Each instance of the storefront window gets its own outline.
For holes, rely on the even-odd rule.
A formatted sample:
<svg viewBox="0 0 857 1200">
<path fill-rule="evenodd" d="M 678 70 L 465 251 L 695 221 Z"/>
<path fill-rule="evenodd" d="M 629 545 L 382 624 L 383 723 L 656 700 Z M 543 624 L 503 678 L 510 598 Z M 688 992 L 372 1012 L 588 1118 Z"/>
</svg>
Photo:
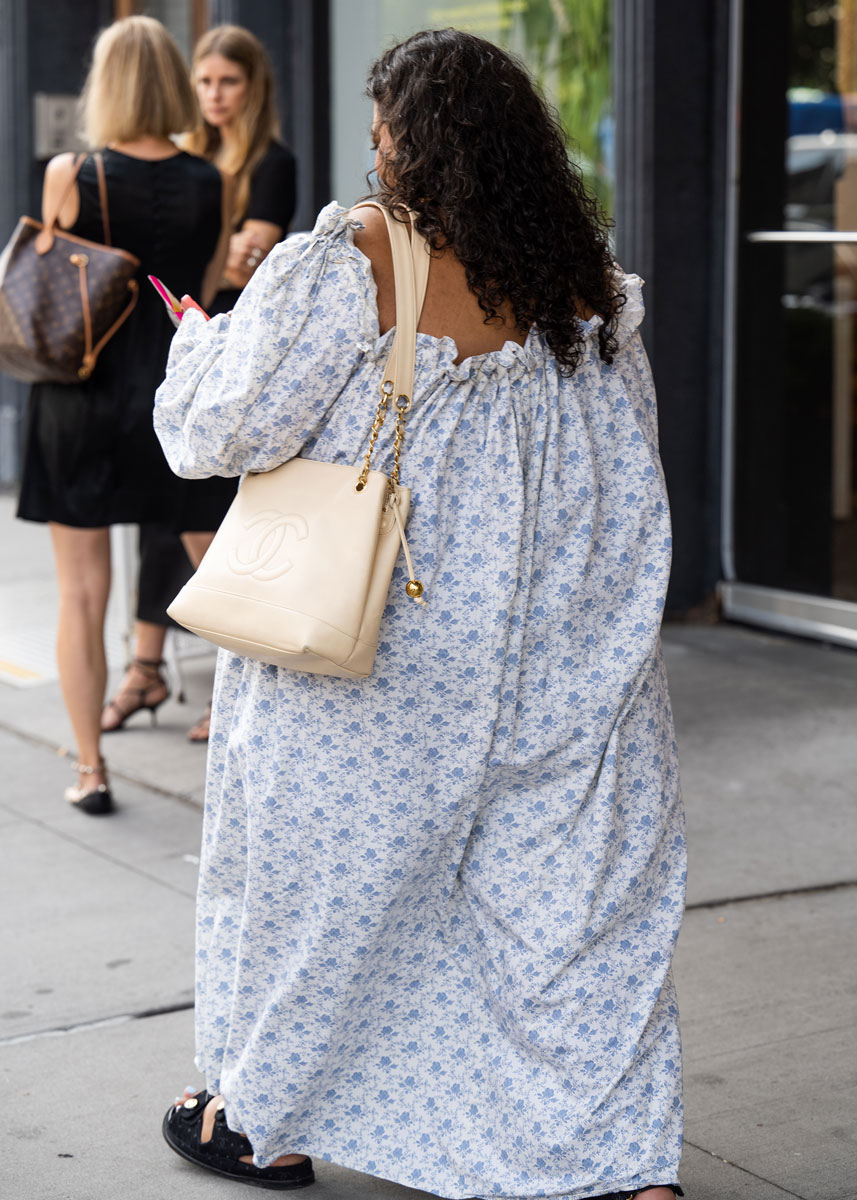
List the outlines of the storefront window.
<svg viewBox="0 0 857 1200">
<path fill-rule="evenodd" d="M 368 65 L 384 48 L 421 29 L 452 26 L 484 37 L 521 56 L 558 112 L 569 138 L 569 154 L 578 162 L 607 212 L 612 212 L 614 194 L 611 47 L 611 0 L 475 0 L 469 3 L 422 0 L 334 0 L 331 7 L 333 48 L 333 175 L 336 198 L 345 205 L 366 192 L 365 174 L 372 162 L 368 137 L 371 107 L 363 96 Z"/>
<path fill-rule="evenodd" d="M 132 15 L 146 15 L 161 21 L 172 34 L 186 58 L 190 61 L 194 44 L 205 28 L 206 5 L 204 0 L 116 0 L 115 7 L 116 19 Z"/>
</svg>

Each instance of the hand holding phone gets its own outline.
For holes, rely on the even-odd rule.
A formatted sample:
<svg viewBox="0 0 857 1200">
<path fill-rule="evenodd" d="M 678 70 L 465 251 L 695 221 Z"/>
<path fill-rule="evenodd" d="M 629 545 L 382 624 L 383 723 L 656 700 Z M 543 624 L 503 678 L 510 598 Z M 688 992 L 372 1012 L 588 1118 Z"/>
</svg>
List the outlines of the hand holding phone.
<svg viewBox="0 0 857 1200">
<path fill-rule="evenodd" d="M 209 316 L 195 300 L 191 296 L 186 294 L 182 297 L 181 304 L 182 312 L 185 312 L 191 309 L 198 311 L 202 314 L 206 321 L 210 320 Z"/>
<path fill-rule="evenodd" d="M 188 295 L 183 296 L 180 302 L 165 284 L 155 276 L 149 274 L 148 279 L 163 301 L 167 309 L 168 316 L 177 329 L 185 311 L 192 308 L 202 313 L 206 320 L 210 319 L 198 303 Z"/>
</svg>

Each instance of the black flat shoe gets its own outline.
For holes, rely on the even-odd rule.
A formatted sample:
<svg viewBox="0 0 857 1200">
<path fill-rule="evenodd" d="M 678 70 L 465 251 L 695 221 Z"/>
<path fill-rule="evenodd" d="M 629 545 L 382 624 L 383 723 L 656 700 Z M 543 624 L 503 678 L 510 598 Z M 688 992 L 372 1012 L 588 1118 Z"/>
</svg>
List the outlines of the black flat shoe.
<svg viewBox="0 0 857 1200">
<path fill-rule="evenodd" d="M 82 785 L 66 787 L 64 795 L 66 801 L 89 815 L 97 816 L 106 815 L 114 811 L 115 806 L 108 783 L 104 782 L 91 789 L 87 789 Z M 86 766 L 74 761 L 71 765 L 73 770 L 77 771 L 80 775 L 89 776 L 100 772 L 107 781 L 106 765 L 102 759 L 98 766 Z"/>
<path fill-rule="evenodd" d="M 203 1090 L 179 1104 L 170 1107 L 164 1117 L 162 1131 L 167 1144 L 179 1155 L 190 1162 L 232 1180 L 263 1188 L 284 1190 L 308 1186 L 315 1181 L 311 1158 L 307 1157 L 302 1161 L 288 1166 L 260 1168 L 240 1160 L 251 1153 L 251 1145 L 246 1137 L 229 1129 L 225 1119 L 223 1098 Z"/>
<path fill-rule="evenodd" d="M 673 1192 L 676 1197 L 683 1197 L 684 1193 L 678 1184 L 666 1183 L 656 1183 L 654 1184 L 646 1184 L 641 1188 L 634 1191 L 616 1191 L 588 1198 L 588 1200 L 635 1200 L 636 1197 L 643 1197 L 644 1193 L 649 1190 L 658 1187 L 662 1187 L 667 1188 Z"/>
</svg>

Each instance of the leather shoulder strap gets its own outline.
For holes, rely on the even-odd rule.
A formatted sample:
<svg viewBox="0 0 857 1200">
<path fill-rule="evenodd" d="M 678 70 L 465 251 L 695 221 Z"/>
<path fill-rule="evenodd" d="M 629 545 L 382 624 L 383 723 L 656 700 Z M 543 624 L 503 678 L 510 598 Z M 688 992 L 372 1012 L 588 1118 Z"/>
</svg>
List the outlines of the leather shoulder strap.
<svg viewBox="0 0 857 1200">
<path fill-rule="evenodd" d="M 394 397 L 404 396 L 411 400 L 413 393 L 416 343 L 416 329 L 424 300 L 430 264 L 429 248 L 425 238 L 416 231 L 413 222 L 414 214 L 410 213 L 410 236 L 406 224 L 397 220 L 386 207 L 370 200 L 359 207 L 370 206 L 378 208 L 384 215 L 392 250 L 396 299 L 396 330 L 384 374 L 384 381 L 392 383 Z"/>
<path fill-rule="evenodd" d="M 410 210 L 409 214 L 411 221 L 411 252 L 413 257 L 416 295 L 416 306 L 417 324 L 421 314 L 424 302 L 431 259 L 430 248 L 426 239 L 416 229 L 415 225 L 416 213 Z M 374 201 L 365 201 L 351 210 L 353 213 L 362 207 L 373 207 L 384 213 L 389 231 L 390 223 L 389 210 L 379 203 Z M 400 226 L 402 222 L 394 221 L 395 225 Z"/>
<path fill-rule="evenodd" d="M 414 268 L 416 303 L 417 324 L 423 309 L 431 259 L 431 251 L 427 239 L 416 230 L 416 213 L 411 212 L 411 249 Z"/>
<path fill-rule="evenodd" d="M 96 152 L 93 156 L 96 168 L 101 215 L 103 228 L 104 243 L 107 247 L 112 246 L 110 230 L 107 190 L 103 158 L 100 152 Z"/>
</svg>

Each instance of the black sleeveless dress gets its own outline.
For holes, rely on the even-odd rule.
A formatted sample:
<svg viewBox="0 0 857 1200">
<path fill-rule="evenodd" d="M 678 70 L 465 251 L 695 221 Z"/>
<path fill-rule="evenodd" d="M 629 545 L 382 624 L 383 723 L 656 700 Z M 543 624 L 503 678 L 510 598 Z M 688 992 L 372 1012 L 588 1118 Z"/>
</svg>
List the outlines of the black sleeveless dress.
<svg viewBox="0 0 857 1200">
<path fill-rule="evenodd" d="M 140 258 L 140 296 L 134 312 L 101 353 L 91 379 L 79 385 L 37 384 L 31 388 L 18 516 L 24 519 L 92 528 L 118 523 L 162 522 L 171 526 L 197 483 L 178 480 L 169 469 L 151 424 L 155 392 L 164 376 L 173 329 L 162 302 L 147 280 L 148 273 L 158 276 L 178 297 L 187 292 L 199 298 L 205 269 L 215 252 L 221 228 L 221 178 L 218 169 L 200 158 L 181 152 L 165 160 L 148 161 L 109 150 L 103 151 L 112 243 Z M 79 174 L 80 213 L 70 232 L 97 242 L 103 239 L 95 163 L 88 157 Z M 221 512 L 205 527 L 216 528 Z"/>
</svg>

